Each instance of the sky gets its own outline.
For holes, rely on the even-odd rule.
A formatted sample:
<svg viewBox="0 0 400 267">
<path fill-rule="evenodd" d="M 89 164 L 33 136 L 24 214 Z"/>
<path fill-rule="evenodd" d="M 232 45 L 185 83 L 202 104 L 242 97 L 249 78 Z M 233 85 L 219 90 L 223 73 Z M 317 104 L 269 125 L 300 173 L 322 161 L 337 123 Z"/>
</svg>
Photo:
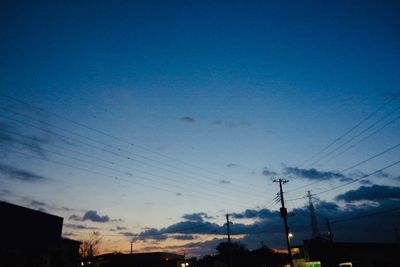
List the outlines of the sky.
<svg viewBox="0 0 400 267">
<path fill-rule="evenodd" d="M 102 236 L 101 251 L 128 251 L 132 240 L 135 251 L 186 251 L 190 256 L 213 253 L 215 246 L 226 239 L 225 215 L 230 214 L 233 238 L 251 248 L 257 248 L 262 243 L 277 249 L 285 247 L 284 227 L 278 213 L 280 203 L 275 201 L 279 187 L 273 180 L 280 178 L 290 180 L 284 186 L 287 208 L 296 215 L 288 219 L 296 244 L 310 236 L 307 190 L 312 194 L 321 233 L 326 233 L 325 216 L 332 220 L 335 240 L 366 242 L 395 242 L 400 236 L 400 88 L 400 4 L 396 1 L 0 1 L 0 199 L 64 217 L 63 236 L 83 241 L 95 230 Z"/>
</svg>

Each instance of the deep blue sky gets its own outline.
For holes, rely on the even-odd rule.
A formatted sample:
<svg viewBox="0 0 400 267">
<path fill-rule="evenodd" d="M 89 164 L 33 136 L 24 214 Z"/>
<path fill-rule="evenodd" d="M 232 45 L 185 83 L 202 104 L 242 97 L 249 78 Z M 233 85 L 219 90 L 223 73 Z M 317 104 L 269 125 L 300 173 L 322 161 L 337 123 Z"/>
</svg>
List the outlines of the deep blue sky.
<svg viewBox="0 0 400 267">
<path fill-rule="evenodd" d="M 110 216 L 107 222 L 80 221 L 97 224 L 105 236 L 112 236 L 106 229 L 119 223 L 136 234 L 146 227 L 160 228 L 179 222 L 184 214 L 204 212 L 215 218 L 213 222 L 221 224 L 225 213 L 239 213 L 245 209 L 278 208 L 272 204 L 278 186 L 270 181 L 272 177 L 290 177 L 289 189 L 296 189 L 318 179 L 325 180 L 308 188 L 315 193 L 345 182 L 342 178 L 354 179 L 399 160 L 400 150 L 396 148 L 340 175 L 336 173 L 399 143 L 400 126 L 397 120 L 399 103 L 400 67 L 400 5 L 396 1 L 84 1 L 3 1 L 0 5 L 0 65 L 1 142 L 3 157 L 0 170 L 2 199 L 37 208 L 33 200 L 46 203 L 48 212 L 57 213 L 65 217 L 67 233 L 75 233 L 68 217 L 91 210 Z M 344 207 L 351 204 L 336 196 L 363 186 L 372 186 L 360 191 L 375 194 L 399 185 L 399 169 L 398 164 L 377 176 L 368 177 L 369 183 L 355 183 L 318 197 Z M 308 161 L 312 156 L 371 114 L 368 120 L 330 147 L 336 153 L 366 137 L 364 141 L 331 160 L 329 150 Z M 307 187 L 287 194 L 288 199 L 302 197 Z M 289 208 L 300 208 L 305 202 L 302 198 L 289 204 Z M 37 183 L 28 175 L 36 175 L 46 181 Z M 264 240 L 275 246 L 283 245 L 274 239 Z M 100 146 L 100 150 L 86 145 L 79 140 Z M 41 112 L 14 99 L 39 107 Z M 85 157 L 98 165 L 84 163 Z M 107 136 L 87 128 L 105 131 Z M 247 240 L 250 246 L 260 240 Z M 122 143 L 109 135 L 128 141 Z M 128 157 L 136 156 L 141 161 L 134 161 Z M 262 175 L 266 168 L 272 175 Z M 384 187 L 371 188 L 374 183 Z M 113 249 L 122 249 L 120 245 L 114 245 Z M 105 166 L 121 171 L 116 173 Z M 141 183 L 134 186 L 131 180 Z"/>
</svg>

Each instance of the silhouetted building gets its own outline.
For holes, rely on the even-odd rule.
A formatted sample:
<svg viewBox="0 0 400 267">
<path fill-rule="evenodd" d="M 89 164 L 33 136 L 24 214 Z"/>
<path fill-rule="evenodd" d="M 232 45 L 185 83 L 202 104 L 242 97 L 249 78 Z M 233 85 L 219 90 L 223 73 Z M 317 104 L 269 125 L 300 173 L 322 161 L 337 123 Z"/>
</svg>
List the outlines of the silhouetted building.
<svg viewBox="0 0 400 267">
<path fill-rule="evenodd" d="M 100 255 L 89 259 L 87 259 L 83 262 L 83 266 L 104 267 L 164 267 L 183 267 L 189 265 L 184 256 L 176 254 L 170 253 L 156 252 L 151 253 L 136 253 L 132 254 L 112 253 Z"/>
<path fill-rule="evenodd" d="M 79 254 L 79 247 L 77 242 L 73 244 L 69 241 L 62 242 L 61 235 L 62 232 L 63 218 L 12 204 L 0 201 L 0 213 L 2 216 L 0 222 L 0 266 L 15 267 L 71 267 L 75 267 L 78 265 L 71 265 L 71 262 L 79 263 L 79 258 L 69 258 L 69 264 L 63 262 L 63 253 L 62 248 L 67 248 L 71 252 L 67 252 L 69 256 L 76 255 L 71 250 L 76 249 Z"/>
<path fill-rule="evenodd" d="M 383 243 L 361 243 L 339 242 L 331 242 L 320 239 L 312 240 L 305 240 L 303 245 L 300 249 L 302 256 L 308 261 L 320 261 L 322 267 L 336 267 L 343 263 L 350 263 L 354 267 L 374 267 L 399 266 L 400 244 L 396 243 L 391 244 Z"/>
<path fill-rule="evenodd" d="M 81 243 L 80 241 L 73 240 L 66 238 L 62 238 L 61 241 L 61 261 L 62 267 L 73 267 L 80 266 L 81 264 L 81 258 L 79 252 L 79 250 Z"/>
</svg>

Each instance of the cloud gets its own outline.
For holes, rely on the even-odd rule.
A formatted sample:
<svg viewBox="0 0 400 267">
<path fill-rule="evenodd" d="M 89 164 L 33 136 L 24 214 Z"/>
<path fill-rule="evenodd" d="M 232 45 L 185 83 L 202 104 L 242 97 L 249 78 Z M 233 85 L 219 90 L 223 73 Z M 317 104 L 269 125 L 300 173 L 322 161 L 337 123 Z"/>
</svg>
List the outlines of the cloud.
<svg viewBox="0 0 400 267">
<path fill-rule="evenodd" d="M 345 181 L 352 178 L 349 178 L 340 173 L 329 171 L 320 171 L 314 168 L 308 169 L 303 169 L 296 167 L 285 167 L 283 171 L 284 174 L 288 174 L 301 178 L 312 180 L 324 180 L 339 179 Z"/>
<path fill-rule="evenodd" d="M 350 242 L 391 242 L 393 227 L 400 219 L 400 212 L 394 213 L 389 216 L 364 216 L 372 213 L 400 206 L 400 200 L 390 199 L 374 205 L 369 204 L 357 205 L 349 203 L 339 206 L 336 202 L 318 201 L 315 205 L 317 220 L 321 234 L 326 233 L 325 218 L 330 218 L 335 239 Z M 215 248 L 218 243 L 225 240 L 226 228 L 225 224 L 219 225 L 208 221 L 194 212 L 195 216 L 188 216 L 196 220 L 190 221 L 186 220 L 187 216 L 182 216 L 186 221 L 179 222 L 160 229 L 151 228 L 138 234 L 133 234 L 129 236 L 144 240 L 148 239 L 156 241 L 160 248 L 173 251 L 184 250 L 195 255 L 203 255 L 209 253 L 211 248 Z M 231 236 L 233 240 L 241 242 L 251 249 L 258 248 L 261 242 L 271 247 L 278 248 L 285 248 L 284 229 L 278 210 L 262 209 L 248 209 L 241 212 L 231 213 Z M 300 243 L 305 239 L 311 238 L 310 214 L 308 206 L 289 210 L 295 213 L 294 217 L 289 217 L 289 226 L 294 235 L 294 242 Z M 202 235 L 220 235 L 224 238 L 216 238 L 207 241 L 191 242 L 182 245 L 164 247 L 162 242 L 167 239 L 194 240 Z M 246 224 L 240 222 L 241 219 L 246 219 Z"/>
<path fill-rule="evenodd" d="M 171 236 L 171 235 L 167 237 L 171 239 L 182 240 L 194 240 L 196 237 L 193 235 L 173 235 Z"/>
<path fill-rule="evenodd" d="M 174 234 L 180 235 L 201 234 L 224 234 L 225 230 L 221 228 L 218 224 L 213 223 L 204 221 L 183 221 L 171 225 L 167 227 L 159 229 L 153 228 L 148 229 L 138 234 L 133 234 L 132 238 L 133 237 L 138 240 L 145 240 L 149 239 L 154 240 L 158 240 L 158 241 L 167 239 L 170 235 L 172 239 Z"/>
<path fill-rule="evenodd" d="M 5 145 L 13 144 L 17 141 L 16 140 L 9 132 L 9 126 L 2 122 L 0 122 L 0 143 L 3 147 Z"/>
<path fill-rule="evenodd" d="M 137 234 L 130 232 L 120 232 L 121 235 L 128 237 L 136 237 L 137 235 Z"/>
<path fill-rule="evenodd" d="M 30 202 L 30 206 L 37 208 L 44 208 L 49 206 L 44 202 L 38 201 L 37 200 L 33 200 Z"/>
<path fill-rule="evenodd" d="M 45 144 L 48 142 L 46 140 L 35 136 L 31 136 L 33 137 L 29 137 L 29 140 L 20 141 L 20 144 L 32 151 L 43 158 L 47 158 L 47 155 L 43 147 L 43 144 Z"/>
<path fill-rule="evenodd" d="M 400 180 L 400 176 L 398 176 L 392 175 L 386 172 L 382 171 L 379 172 L 374 175 L 379 178 L 386 178 L 396 180 Z"/>
<path fill-rule="evenodd" d="M 267 167 L 265 167 L 262 173 L 263 175 L 268 176 L 274 176 L 278 174 L 277 172 L 269 170 Z"/>
<path fill-rule="evenodd" d="M 109 222 L 110 220 L 109 216 L 105 215 L 104 216 L 100 216 L 95 210 L 90 210 L 86 212 L 85 213 L 82 217 L 74 214 L 69 217 L 69 220 L 81 221 L 85 221 L 89 220 L 90 221 L 103 223 L 104 222 Z"/>
<path fill-rule="evenodd" d="M 99 229 L 97 227 L 93 227 L 84 225 L 74 224 L 65 224 L 63 225 L 67 228 L 81 230 L 95 230 Z"/>
<path fill-rule="evenodd" d="M 138 234 L 135 234 L 134 236 L 136 240 L 147 240 L 152 239 L 150 240 L 155 240 L 159 241 L 164 240 L 168 238 L 168 237 L 169 236 L 154 228 L 150 228 Z"/>
<path fill-rule="evenodd" d="M 221 180 L 220 179 L 219 183 L 224 184 L 230 184 L 232 183 L 228 180 L 223 180 L 225 179 Z"/>
<path fill-rule="evenodd" d="M 392 177 L 391 175 L 383 171 L 380 171 L 374 174 L 376 177 L 383 178 L 388 178 Z"/>
<path fill-rule="evenodd" d="M 88 220 L 95 222 L 109 222 L 110 220 L 109 216 L 105 215 L 106 216 L 101 216 L 97 214 L 97 211 L 93 210 L 88 210 L 84 215 L 82 219 L 83 221 Z"/>
<path fill-rule="evenodd" d="M 278 214 L 278 212 L 277 211 L 273 211 L 266 209 L 261 209 L 257 210 L 253 209 L 247 209 L 241 213 L 232 213 L 231 216 L 232 218 L 239 219 L 250 219 L 259 218 L 264 219 L 276 217 Z"/>
<path fill-rule="evenodd" d="M 43 150 L 43 145 L 50 143 L 47 138 L 41 137 L 34 135 L 29 136 L 27 135 L 22 135 L 19 130 L 8 125 L 0 122 L 0 142 L 1 146 L 0 147 L 4 147 L 9 146 L 18 145 L 35 153 L 43 158 L 47 157 L 44 148 Z"/>
<path fill-rule="evenodd" d="M 115 228 L 111 228 L 108 230 L 113 231 L 123 231 L 128 229 L 129 228 L 119 226 L 115 226 Z"/>
<path fill-rule="evenodd" d="M 72 215 L 68 218 L 68 220 L 81 221 L 82 219 L 82 217 L 74 214 Z"/>
<path fill-rule="evenodd" d="M 235 128 L 248 127 L 250 124 L 247 122 L 239 122 L 225 121 L 217 120 L 213 122 L 213 125 L 218 127 L 225 128 L 231 128 L 229 129 Z"/>
<path fill-rule="evenodd" d="M 239 165 L 234 163 L 233 163 L 229 163 L 225 166 L 230 167 L 236 167 Z"/>
<path fill-rule="evenodd" d="M 197 221 L 201 222 L 205 220 L 203 219 L 210 219 L 214 218 L 212 216 L 208 216 L 207 214 L 203 212 L 199 212 L 199 213 L 186 214 L 181 217 L 184 219 L 190 221 Z"/>
<path fill-rule="evenodd" d="M 46 180 L 46 178 L 29 171 L 20 169 L 17 168 L 12 166 L 0 164 L 0 173 L 7 178 L 13 180 L 17 180 L 25 182 L 36 182 Z"/>
<path fill-rule="evenodd" d="M 5 196 L 10 196 L 14 194 L 9 190 L 5 189 L 4 189 L 0 189 L 0 196 L 4 197 Z"/>
<path fill-rule="evenodd" d="M 366 200 L 375 201 L 379 201 L 389 199 L 400 199 L 400 187 L 395 187 L 383 185 L 373 185 L 368 187 L 362 186 L 355 190 L 352 190 L 345 193 L 337 196 L 335 200 L 342 200 L 348 202 L 361 201 Z"/>
<path fill-rule="evenodd" d="M 176 196 L 182 196 L 183 194 L 179 192 L 178 193 L 177 191 Z"/>
<path fill-rule="evenodd" d="M 186 123 L 195 123 L 196 121 L 197 120 L 192 117 L 186 116 L 184 117 L 180 117 L 179 120 Z"/>
</svg>

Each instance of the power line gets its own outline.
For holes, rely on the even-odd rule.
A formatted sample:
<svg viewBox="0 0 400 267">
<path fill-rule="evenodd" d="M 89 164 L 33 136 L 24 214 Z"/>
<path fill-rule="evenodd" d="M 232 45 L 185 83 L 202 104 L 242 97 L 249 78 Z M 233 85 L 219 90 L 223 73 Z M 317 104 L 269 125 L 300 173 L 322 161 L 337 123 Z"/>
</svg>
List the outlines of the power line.
<svg viewBox="0 0 400 267">
<path fill-rule="evenodd" d="M 95 171 L 88 169 L 71 165 L 61 162 L 49 159 L 45 159 L 27 154 L 17 150 L 9 149 L 9 151 L 11 151 L 15 153 L 21 154 L 25 156 L 43 161 L 50 162 L 54 164 L 64 166 L 70 168 L 75 169 L 93 174 L 105 177 L 109 179 L 111 179 L 115 181 L 123 181 L 147 187 L 175 194 L 178 192 L 174 191 L 160 187 L 155 186 L 147 184 L 139 183 L 135 181 L 128 179 L 121 178 L 117 176 L 114 176 Z M 194 195 L 190 193 L 185 192 L 185 195 L 191 196 L 197 198 L 202 198 L 207 200 L 212 201 L 215 203 L 215 199 L 208 198 L 204 196 L 200 196 Z M 238 203 L 227 202 L 222 200 L 217 201 L 228 205 L 239 206 L 243 208 L 247 207 L 249 206 L 242 205 Z M 134 177 L 138 177 L 137 175 Z"/>
<path fill-rule="evenodd" d="M 370 137 L 374 135 L 382 130 L 393 123 L 399 119 L 400 119 L 400 116 L 398 116 L 396 117 L 373 132 L 369 134 L 355 143 L 349 146 L 345 149 L 329 158 L 321 163 L 322 164 L 324 164 L 342 155 L 346 152 L 358 145 Z"/>
<path fill-rule="evenodd" d="M 232 179 L 226 176 L 207 169 L 181 160 L 159 152 L 131 142 L 103 131 L 79 122 L 73 120 L 54 112 L 51 112 L 39 107 L 3 93 L 0 93 L 0 95 L 4 97 L 24 105 L 40 111 L 54 116 L 70 123 L 86 129 L 96 133 L 110 138 L 133 147 L 136 147 L 143 150 L 154 154 L 167 159 L 172 160 L 191 167 L 216 175 L 223 177 L 227 179 Z"/>
<path fill-rule="evenodd" d="M 93 147 L 102 151 L 107 152 L 125 159 L 132 160 L 151 167 L 160 169 L 180 175 L 183 175 L 179 172 L 185 172 L 184 175 L 186 177 L 195 175 L 197 177 L 195 179 L 205 179 L 212 181 L 215 185 L 220 185 L 220 183 L 215 181 L 215 179 L 193 172 L 183 169 L 172 166 L 170 164 L 166 163 L 137 154 L 119 147 L 114 146 L 81 134 L 57 126 L 25 115 L 18 112 L 9 110 L 5 108 L 1 108 L 6 111 L 40 123 L 54 128 L 67 133 L 78 137 L 83 138 L 91 142 L 105 146 L 117 151 L 119 152 L 114 152 L 97 147 L 92 145 L 70 137 L 56 133 L 61 137 L 74 140 L 87 146 Z M 173 168 L 180 171 L 171 170 L 132 158 L 128 156 L 122 156 L 120 152 L 123 152 L 136 157 L 140 157 L 146 160 L 158 163 L 168 167 Z M 49 130 L 20 121 L 14 118 L 7 118 L 10 120 L 16 121 L 21 124 L 25 125 L 25 124 L 45 132 L 49 132 Z M 253 192 L 259 189 L 256 187 L 249 187 Z M 260 194 L 265 194 L 260 189 Z M 243 191 L 247 195 L 248 191 Z M 248 186 L 248 184 L 244 184 Z"/>
<path fill-rule="evenodd" d="M 350 170 L 363 164 L 382 155 L 387 153 L 399 147 L 400 145 L 400 143 L 397 144 L 388 148 L 383 151 L 376 154 L 351 166 L 344 169 L 336 173 L 338 174 L 342 174 L 346 171 Z M 319 180 L 314 182 L 313 182 L 296 188 L 289 191 L 290 192 L 298 191 L 299 190 L 306 187 L 320 183 L 326 181 L 324 180 Z M 301 199 L 304 197 L 299 197 L 301 198 L 291 199 L 290 199 L 286 201 L 291 201 Z"/>
<path fill-rule="evenodd" d="M 115 152 L 108 150 L 106 150 L 97 146 L 90 144 L 74 138 L 57 133 L 53 132 L 50 132 L 62 138 L 72 140 L 73 142 L 77 142 L 86 146 L 94 148 L 103 152 L 111 153 L 113 156 L 117 156 L 128 160 L 137 162 L 141 164 L 145 165 L 165 171 L 179 175 L 179 176 L 190 177 L 197 180 L 202 180 L 206 182 L 209 182 L 204 179 L 199 178 L 189 174 L 178 172 L 174 170 L 172 170 L 152 164 L 127 156 L 122 155 L 120 152 Z M 28 125 L 30 127 L 49 133 L 49 130 L 30 124 L 27 123 L 14 118 L 8 118 L 8 119 L 24 125 Z M 91 140 L 93 139 L 89 138 L 89 141 L 98 143 L 103 146 L 103 142 L 96 142 L 96 140 Z M 246 196 L 247 197 L 249 197 L 248 191 L 245 191 L 239 190 L 239 192 L 243 192 Z M 221 184 L 212 180 L 212 181 L 216 185 L 220 186 Z M 81 135 L 77 134 L 79 137 L 83 137 Z M 51 125 L 48 123 L 46 123 L 46 125 Z M 122 149 L 116 148 L 114 148 L 120 150 Z M 46 122 L 38 121 L 44 123 Z M 64 128 L 60 128 L 58 129 L 62 129 Z"/>
<path fill-rule="evenodd" d="M 138 171 L 149 175 L 154 177 L 159 178 L 165 179 L 177 182 L 178 185 L 172 184 L 167 183 L 162 180 L 161 181 L 143 177 L 135 175 L 135 177 L 141 178 L 145 180 L 149 180 L 154 182 L 164 184 L 168 186 L 171 186 L 185 190 L 186 189 L 179 185 L 182 183 L 187 185 L 191 187 L 195 186 L 186 182 L 177 180 L 167 177 L 158 175 L 148 172 L 140 170 L 130 168 L 114 162 L 110 161 L 78 151 L 62 147 L 54 144 L 49 144 L 51 146 L 77 154 L 82 155 L 91 159 L 95 159 L 109 164 L 113 166 L 119 166 L 125 168 L 134 172 L 135 173 Z M 118 169 L 113 168 L 109 167 L 103 165 L 78 158 L 73 157 L 57 152 L 42 148 L 41 151 L 72 159 L 80 162 L 84 162 L 88 164 L 93 165 L 98 167 L 116 172 L 126 176 L 134 176 L 129 172 L 125 172 Z M 208 193 L 201 193 L 210 196 L 221 198 L 221 192 L 210 188 L 205 188 L 205 190 L 210 191 L 217 193 L 217 195 L 212 195 Z M 0 131 L 9 133 L 28 139 L 32 139 L 31 137 L 22 135 L 15 132 L 10 131 L 6 130 L 0 130 Z M 196 187 L 201 186 L 205 187 L 201 183 L 200 185 L 196 185 Z"/>
<path fill-rule="evenodd" d="M 360 121 L 354 126 L 344 133 L 335 139 L 316 153 L 312 156 L 299 165 L 300 166 L 304 166 L 305 164 L 324 152 L 332 146 L 343 139 L 345 137 L 356 129 L 363 124 L 363 123 L 371 118 L 395 99 L 395 97 L 391 97 L 374 111 Z"/>
<path fill-rule="evenodd" d="M 332 224 L 335 224 L 349 221 L 362 219 L 373 216 L 389 213 L 400 211 L 400 207 L 396 207 L 394 208 L 385 210 L 372 213 L 370 213 L 362 215 L 352 217 L 331 221 Z"/>
<path fill-rule="evenodd" d="M 400 109 L 400 107 L 397 107 L 388 114 L 386 116 L 385 114 L 379 119 L 367 127 L 362 130 L 357 134 L 348 140 L 326 154 L 321 156 L 320 158 L 312 163 L 311 162 L 311 166 L 315 165 L 320 162 L 326 157 L 328 157 L 336 152 L 337 151 L 346 145 L 350 143 L 354 140 L 356 139 L 363 134 L 377 125 L 382 121 L 389 117 Z M 330 159 L 328 158 L 328 161 L 323 161 L 322 165 L 323 164 L 329 161 Z"/>
<path fill-rule="evenodd" d="M 369 174 L 365 175 L 362 176 L 362 177 L 355 179 L 354 180 L 338 186 L 313 194 L 313 196 L 319 195 L 328 192 L 335 190 L 339 188 L 344 187 L 348 185 L 352 184 L 362 179 L 373 175 L 377 173 L 381 172 L 386 169 L 390 168 L 400 163 L 400 160 L 399 160 L 384 167 Z"/>
</svg>

